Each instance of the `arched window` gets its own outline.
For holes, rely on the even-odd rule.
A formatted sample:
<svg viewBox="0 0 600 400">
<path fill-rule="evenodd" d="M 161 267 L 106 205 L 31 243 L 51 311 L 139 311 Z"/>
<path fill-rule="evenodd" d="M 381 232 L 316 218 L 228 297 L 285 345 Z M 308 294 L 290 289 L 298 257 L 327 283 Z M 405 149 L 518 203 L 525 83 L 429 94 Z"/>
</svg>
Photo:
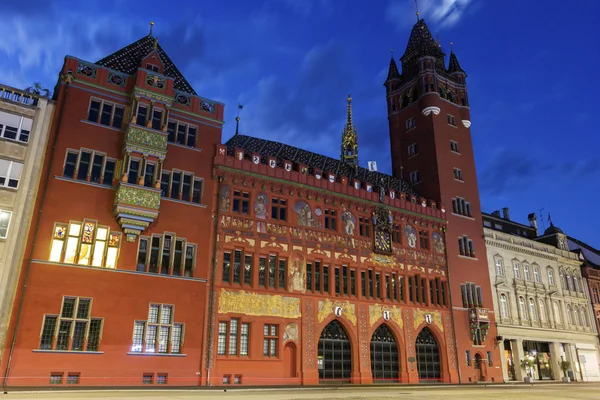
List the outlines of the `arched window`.
<svg viewBox="0 0 600 400">
<path fill-rule="evenodd" d="M 495 260 L 496 272 L 497 276 L 504 276 L 504 272 L 503 261 L 501 258 L 495 258 Z"/>
<path fill-rule="evenodd" d="M 572 278 L 570 273 L 566 273 L 566 281 L 567 283 L 566 288 L 569 290 L 573 290 L 573 285 Z"/>
<path fill-rule="evenodd" d="M 504 318 L 508 318 L 509 316 L 508 300 L 506 295 L 501 293 L 500 298 L 501 316 Z"/>
<path fill-rule="evenodd" d="M 540 319 L 542 322 L 546 322 L 546 312 L 544 303 L 545 302 L 541 299 L 538 300 L 539 307 Z"/>
<path fill-rule="evenodd" d="M 540 283 L 541 282 L 540 275 L 539 267 L 535 266 L 533 270 L 534 276 L 534 280 L 536 283 Z"/>
<path fill-rule="evenodd" d="M 531 277 L 530 274 L 530 269 L 529 265 L 525 264 L 523 266 L 524 276 L 525 280 L 529 281 Z"/>
<path fill-rule="evenodd" d="M 556 301 L 554 301 L 553 304 L 554 314 L 555 322 L 559 324 L 563 323 L 562 322 L 559 303 Z"/>
<path fill-rule="evenodd" d="M 587 317 L 587 308 L 586 306 L 582 306 L 580 310 L 581 314 L 581 319 L 582 325 L 586 326 L 584 327 L 589 327 L 589 321 Z"/>
<path fill-rule="evenodd" d="M 573 308 L 573 317 L 574 325 L 578 326 L 580 325 L 579 316 L 579 307 L 575 306 Z"/>
<path fill-rule="evenodd" d="M 519 297 L 519 307 L 522 321 L 523 320 L 527 320 L 527 312 L 525 304 L 525 300 L 523 297 Z"/>
<path fill-rule="evenodd" d="M 537 321 L 537 316 L 535 302 L 533 298 L 530 298 L 529 301 L 529 310 L 532 322 L 533 321 Z"/>
<path fill-rule="evenodd" d="M 554 272 L 552 268 L 550 267 L 547 268 L 547 273 L 549 284 L 550 285 L 555 285 L 554 276 Z"/>
<path fill-rule="evenodd" d="M 577 276 L 573 276 L 573 280 L 574 290 L 577 291 L 581 291 L 580 288 L 579 284 L 579 280 L 578 280 Z"/>
<path fill-rule="evenodd" d="M 569 325 L 572 325 L 573 323 L 572 313 L 571 306 L 569 305 L 566 306 L 567 317 L 567 321 Z"/>
<path fill-rule="evenodd" d="M 559 271 L 561 282 L 563 289 L 568 289 L 567 280 L 565 272 L 561 269 Z"/>
</svg>

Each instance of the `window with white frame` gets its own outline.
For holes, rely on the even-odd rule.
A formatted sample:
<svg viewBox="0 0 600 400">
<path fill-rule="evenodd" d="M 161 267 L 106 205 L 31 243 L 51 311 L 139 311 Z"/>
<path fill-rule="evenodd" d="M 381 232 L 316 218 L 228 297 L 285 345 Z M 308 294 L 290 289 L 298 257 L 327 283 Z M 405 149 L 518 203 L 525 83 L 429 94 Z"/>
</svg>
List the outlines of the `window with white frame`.
<svg viewBox="0 0 600 400">
<path fill-rule="evenodd" d="M 416 143 L 414 143 L 408 146 L 408 156 L 410 157 L 415 155 L 418 154 L 418 144 Z"/>
<path fill-rule="evenodd" d="M 410 118 L 406 120 L 406 130 L 410 130 L 416 127 L 416 122 L 415 118 Z"/>
<path fill-rule="evenodd" d="M 420 182 L 421 182 L 420 173 L 419 171 L 414 171 L 410 173 L 410 177 L 409 177 L 411 185 L 412 184 L 416 184 Z"/>
<path fill-rule="evenodd" d="M 541 282 L 540 277 L 539 267 L 535 266 L 534 265 L 533 272 L 534 276 L 534 280 L 536 283 L 540 283 Z"/>
<path fill-rule="evenodd" d="M 495 258 L 495 262 L 496 272 L 497 276 L 504 276 L 504 272 L 503 261 L 501 258 Z"/>
<path fill-rule="evenodd" d="M 509 317 L 509 313 L 508 300 L 506 295 L 505 294 L 501 294 L 500 296 L 500 300 L 501 314 L 503 318 L 507 318 Z"/>
<path fill-rule="evenodd" d="M 530 271 L 530 266 L 526 264 L 523 265 L 524 276 L 525 280 L 529 281 L 531 280 Z"/>
<path fill-rule="evenodd" d="M 561 324 L 562 323 L 562 319 L 560 310 L 560 306 L 558 302 L 559 301 L 554 301 L 553 304 L 553 309 L 555 320 L 555 321 L 557 324 Z"/>
<path fill-rule="evenodd" d="M 539 299 L 538 301 L 540 317 L 541 322 L 546 322 L 546 312 L 544 302 L 542 299 Z"/>
<path fill-rule="evenodd" d="M 550 267 L 547 268 L 547 273 L 549 284 L 550 285 L 555 285 L 554 274 L 554 272 L 552 268 Z"/>
<path fill-rule="evenodd" d="M 121 130 L 125 107 L 102 99 L 92 98 L 90 104 L 88 111 L 88 121 L 116 128 Z"/>
<path fill-rule="evenodd" d="M 162 235 L 158 234 L 154 234 L 150 237 L 146 236 L 141 236 L 139 240 L 137 264 L 136 270 L 139 272 L 158 273 L 165 275 L 191 277 L 194 269 L 196 256 L 196 244 L 190 243 L 184 238 L 177 237 L 172 233 L 165 233 Z"/>
<path fill-rule="evenodd" d="M 0 137 L 11 140 L 17 141 L 23 143 L 28 143 L 33 123 L 32 119 L 26 117 L 13 114 L 2 111 L 0 111 Z"/>
<path fill-rule="evenodd" d="M 534 300 L 533 298 L 529 298 L 529 311 L 531 318 L 532 321 L 537 321 L 536 305 Z"/>
<path fill-rule="evenodd" d="M 174 306 L 169 304 L 158 304 L 150 303 L 147 321 L 139 320 L 134 322 L 133 338 L 132 343 L 131 352 L 137 353 L 180 354 L 184 341 L 184 324 L 174 322 Z"/>
<path fill-rule="evenodd" d="M 55 223 L 54 227 L 51 247 L 49 261 L 115 269 L 118 257 L 121 239 L 121 232 L 112 232 L 108 226 L 98 225 L 96 221 L 86 219 L 82 222 L 76 221 L 71 221 L 67 224 L 63 223 Z"/>
<path fill-rule="evenodd" d="M 521 296 L 520 298 L 519 296 L 519 309 L 522 321 L 523 320 L 527 320 L 527 312 L 525 303 L 525 299 Z"/>
<path fill-rule="evenodd" d="M 168 141 L 172 143 L 176 143 L 182 145 L 190 147 L 196 147 L 197 141 L 197 134 L 198 128 L 189 124 L 181 122 L 182 121 L 169 120 L 167 129 L 168 135 Z"/>
<path fill-rule="evenodd" d="M 277 351 L 278 337 L 278 325 L 269 324 L 265 324 L 264 327 L 263 355 L 270 357 L 277 357 L 278 353 Z"/>
<path fill-rule="evenodd" d="M 1 210 L 0 211 L 0 239 L 6 239 L 7 237 L 8 232 L 10 224 L 12 213 L 11 211 Z"/>
<path fill-rule="evenodd" d="M 105 153 L 92 150 L 84 149 L 76 150 L 68 149 L 63 168 L 63 176 L 67 178 L 90 182 L 110 186 L 112 186 L 115 172 L 116 160 L 107 156 Z"/>
<path fill-rule="evenodd" d="M 58 315 L 45 314 L 41 334 L 39 349 L 44 350 L 77 351 L 98 351 L 101 338 L 103 323 L 103 319 L 91 317 L 92 299 L 88 298 L 64 296 L 60 314 Z"/>
<path fill-rule="evenodd" d="M 520 266 L 519 262 L 513 261 L 513 266 L 514 278 L 517 279 L 521 279 L 521 275 Z"/>
<path fill-rule="evenodd" d="M 199 177 L 195 177 L 193 173 L 189 172 L 176 170 L 172 171 L 162 170 L 161 184 L 162 196 L 167 198 L 200 204 L 202 200 L 204 179 Z"/>
<path fill-rule="evenodd" d="M 470 203 L 465 200 L 466 199 L 459 197 L 457 197 L 452 199 L 452 203 L 453 213 L 456 214 L 471 217 L 471 207 Z"/>
<path fill-rule="evenodd" d="M 248 356 L 250 324 L 248 323 L 240 323 L 239 319 L 232 319 L 229 321 L 223 321 L 219 322 L 217 350 L 217 354 L 223 356 L 227 355 L 232 356 Z"/>
<path fill-rule="evenodd" d="M 11 161 L 0 159 L 0 187 L 12 188 L 17 189 L 18 187 L 22 172 L 23 164 L 15 161 Z"/>
</svg>

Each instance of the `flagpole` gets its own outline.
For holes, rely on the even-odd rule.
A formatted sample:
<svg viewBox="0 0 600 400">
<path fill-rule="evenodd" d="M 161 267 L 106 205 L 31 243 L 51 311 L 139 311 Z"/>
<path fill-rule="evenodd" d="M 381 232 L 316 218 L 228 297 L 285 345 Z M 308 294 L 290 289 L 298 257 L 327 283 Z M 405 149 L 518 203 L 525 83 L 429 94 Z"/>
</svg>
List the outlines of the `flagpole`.
<svg viewBox="0 0 600 400">
<path fill-rule="evenodd" d="M 238 104 L 236 120 L 236 130 L 235 135 L 239 134 L 239 123 L 240 119 L 239 114 L 240 114 L 240 110 L 243 109 L 243 104 L 242 106 L 239 102 Z"/>
</svg>

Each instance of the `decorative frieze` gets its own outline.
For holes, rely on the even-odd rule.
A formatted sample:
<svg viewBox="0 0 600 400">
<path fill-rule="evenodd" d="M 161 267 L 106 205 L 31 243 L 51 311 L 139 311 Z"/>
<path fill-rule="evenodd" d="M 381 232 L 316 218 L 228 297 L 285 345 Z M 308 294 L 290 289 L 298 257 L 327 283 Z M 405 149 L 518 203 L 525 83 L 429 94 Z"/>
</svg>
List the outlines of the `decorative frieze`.
<svg viewBox="0 0 600 400">
<path fill-rule="evenodd" d="M 290 297 L 286 297 L 279 295 L 266 295 L 243 291 L 230 291 L 222 288 L 219 296 L 218 307 L 218 313 L 223 314 L 233 313 L 254 316 L 259 316 L 278 317 L 295 319 L 301 317 L 300 302 L 300 298 Z"/>
</svg>

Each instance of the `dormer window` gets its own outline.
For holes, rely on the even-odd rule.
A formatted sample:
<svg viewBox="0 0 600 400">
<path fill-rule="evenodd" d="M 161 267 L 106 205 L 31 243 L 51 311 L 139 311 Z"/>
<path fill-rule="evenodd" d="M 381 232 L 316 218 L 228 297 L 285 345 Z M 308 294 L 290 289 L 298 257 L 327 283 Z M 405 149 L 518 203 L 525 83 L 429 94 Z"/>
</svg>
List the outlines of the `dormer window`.
<svg viewBox="0 0 600 400">
<path fill-rule="evenodd" d="M 146 65 L 146 69 L 150 70 L 154 72 L 159 72 L 159 67 L 153 64 L 147 63 Z"/>
</svg>

